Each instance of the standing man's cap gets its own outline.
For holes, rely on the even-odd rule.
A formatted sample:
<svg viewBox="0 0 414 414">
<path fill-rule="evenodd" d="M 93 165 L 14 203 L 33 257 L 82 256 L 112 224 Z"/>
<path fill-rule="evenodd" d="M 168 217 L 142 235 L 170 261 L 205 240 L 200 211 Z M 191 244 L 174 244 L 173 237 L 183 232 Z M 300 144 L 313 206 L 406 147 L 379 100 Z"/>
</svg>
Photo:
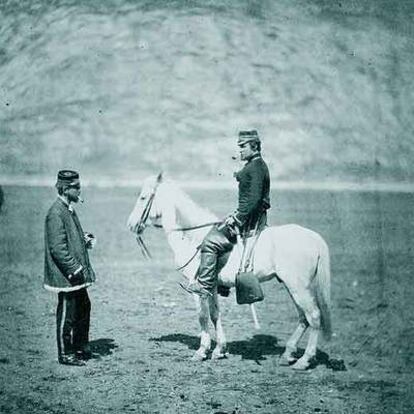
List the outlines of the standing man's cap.
<svg viewBox="0 0 414 414">
<path fill-rule="evenodd" d="M 72 186 L 78 185 L 80 184 L 79 177 L 79 173 L 75 171 L 71 170 L 61 170 L 58 172 L 57 179 L 57 184 Z"/>
<path fill-rule="evenodd" d="M 248 131 L 240 131 L 239 134 L 237 144 L 240 145 L 238 146 L 243 145 L 248 142 L 260 142 L 260 139 L 257 130 L 250 130 Z"/>
</svg>

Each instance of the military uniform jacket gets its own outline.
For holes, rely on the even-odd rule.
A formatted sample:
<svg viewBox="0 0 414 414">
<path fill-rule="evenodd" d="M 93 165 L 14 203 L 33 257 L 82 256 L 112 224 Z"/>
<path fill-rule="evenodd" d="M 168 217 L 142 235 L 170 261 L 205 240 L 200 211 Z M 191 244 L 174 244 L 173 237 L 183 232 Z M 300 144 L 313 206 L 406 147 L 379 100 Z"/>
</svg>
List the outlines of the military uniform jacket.
<svg viewBox="0 0 414 414">
<path fill-rule="evenodd" d="M 234 215 L 234 217 L 241 231 L 246 231 L 253 230 L 258 222 L 265 224 L 266 220 L 266 210 L 270 208 L 270 180 L 268 167 L 260 155 L 259 153 L 251 158 L 239 172 L 235 176 L 238 182 L 239 190 L 238 203 L 238 207 Z"/>
<path fill-rule="evenodd" d="M 62 199 L 58 198 L 50 208 L 47 214 L 45 222 L 45 255 L 44 286 L 47 290 L 59 292 L 68 292 L 80 289 L 91 285 L 95 280 L 95 274 L 91 266 L 82 228 L 75 211 L 71 211 Z M 68 279 L 68 276 L 78 270 L 81 266 L 86 283 L 72 286 Z"/>
</svg>

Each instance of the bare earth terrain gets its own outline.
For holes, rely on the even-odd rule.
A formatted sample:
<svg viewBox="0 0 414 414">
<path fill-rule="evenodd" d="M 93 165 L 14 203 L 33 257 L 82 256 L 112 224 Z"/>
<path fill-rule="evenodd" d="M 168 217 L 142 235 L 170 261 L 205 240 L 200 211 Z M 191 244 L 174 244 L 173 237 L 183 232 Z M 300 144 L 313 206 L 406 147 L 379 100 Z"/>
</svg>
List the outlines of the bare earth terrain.
<svg viewBox="0 0 414 414">
<path fill-rule="evenodd" d="M 192 363 L 190 359 L 198 344 L 198 324 L 192 299 L 177 286 L 182 277 L 174 269 L 171 254 L 160 230 L 150 230 L 146 239 L 155 259 L 152 263 L 143 261 L 132 234 L 126 230 L 125 223 L 139 190 L 84 188 L 85 205 L 77 207 L 84 228 L 97 236 L 98 244 L 90 255 L 99 279 L 90 291 L 92 306 L 91 343 L 95 356 L 84 368 L 61 366 L 56 361 L 55 326 L 56 297 L 42 289 L 43 257 L 43 222 L 46 211 L 56 195 L 52 188 L 5 187 L 4 189 L 5 201 L 0 218 L 0 328 L 0 413 L 6 413 L 229 413 L 410 413 L 414 412 L 413 365 L 412 346 L 414 342 L 413 313 L 413 195 L 400 193 L 310 192 L 280 191 L 273 195 L 272 224 L 295 222 L 317 230 L 326 239 L 331 250 L 334 337 L 330 343 L 321 342 L 315 367 L 301 374 L 277 364 L 288 336 L 295 327 L 296 316 L 294 307 L 281 285 L 271 282 L 264 286 L 266 299 L 256 307 L 263 329 L 255 331 L 248 307 L 236 305 L 234 294 L 222 300 L 223 316 L 230 352 L 227 360 Z M 223 216 L 234 205 L 233 192 L 191 191 L 196 200 Z"/>
</svg>

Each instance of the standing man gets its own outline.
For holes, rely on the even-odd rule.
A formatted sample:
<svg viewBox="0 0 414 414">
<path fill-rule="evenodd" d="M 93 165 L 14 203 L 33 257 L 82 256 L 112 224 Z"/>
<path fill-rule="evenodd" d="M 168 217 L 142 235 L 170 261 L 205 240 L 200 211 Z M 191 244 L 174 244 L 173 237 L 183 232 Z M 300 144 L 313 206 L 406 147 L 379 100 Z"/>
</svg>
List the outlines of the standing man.
<svg viewBox="0 0 414 414">
<path fill-rule="evenodd" d="M 0 188 L 0 213 L 1 211 L 2 206 L 4 199 L 4 195 L 1 185 Z"/>
<path fill-rule="evenodd" d="M 202 297 L 211 295 L 217 283 L 217 269 L 218 257 L 232 250 L 233 246 L 237 240 L 237 232 L 245 237 L 253 230 L 261 230 L 267 225 L 267 211 L 270 207 L 270 181 L 268 168 L 261 156 L 261 142 L 256 130 L 239 132 L 238 143 L 241 161 L 247 161 L 242 170 L 235 174 L 238 184 L 239 193 L 237 210 L 226 218 L 224 222 L 217 227 L 213 227 L 205 237 L 201 246 L 201 259 L 199 268 L 196 274 L 195 280 L 182 287 L 190 293 L 195 293 Z"/>
<path fill-rule="evenodd" d="M 72 203 L 82 202 L 80 195 L 81 190 L 79 176 L 77 172 L 69 170 L 62 170 L 58 172 L 56 187 L 59 196 L 48 211 L 45 222 L 45 263 L 44 286 L 48 291 L 58 292 L 57 319 L 57 338 L 58 360 L 60 364 L 80 366 L 85 365 L 85 360 L 91 357 L 91 353 L 88 347 L 90 320 L 90 310 L 91 306 L 87 291 L 87 287 L 95 281 L 95 274 L 90 263 L 87 249 L 93 247 L 94 237 L 89 233 L 84 233 Z"/>
</svg>

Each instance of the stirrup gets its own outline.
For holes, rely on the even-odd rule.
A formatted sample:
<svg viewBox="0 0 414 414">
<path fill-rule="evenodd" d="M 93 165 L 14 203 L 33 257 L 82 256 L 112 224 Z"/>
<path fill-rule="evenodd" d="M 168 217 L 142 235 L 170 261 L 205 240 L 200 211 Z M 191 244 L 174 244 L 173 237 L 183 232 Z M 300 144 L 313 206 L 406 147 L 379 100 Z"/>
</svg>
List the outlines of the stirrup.
<svg viewBox="0 0 414 414">
<path fill-rule="evenodd" d="M 182 288 L 188 293 L 192 294 L 196 294 L 200 296 L 201 297 L 213 296 L 211 292 L 210 292 L 204 288 L 200 287 L 196 288 L 196 287 L 191 288 L 191 284 L 187 285 L 187 286 L 180 282 L 179 285 Z"/>
</svg>

